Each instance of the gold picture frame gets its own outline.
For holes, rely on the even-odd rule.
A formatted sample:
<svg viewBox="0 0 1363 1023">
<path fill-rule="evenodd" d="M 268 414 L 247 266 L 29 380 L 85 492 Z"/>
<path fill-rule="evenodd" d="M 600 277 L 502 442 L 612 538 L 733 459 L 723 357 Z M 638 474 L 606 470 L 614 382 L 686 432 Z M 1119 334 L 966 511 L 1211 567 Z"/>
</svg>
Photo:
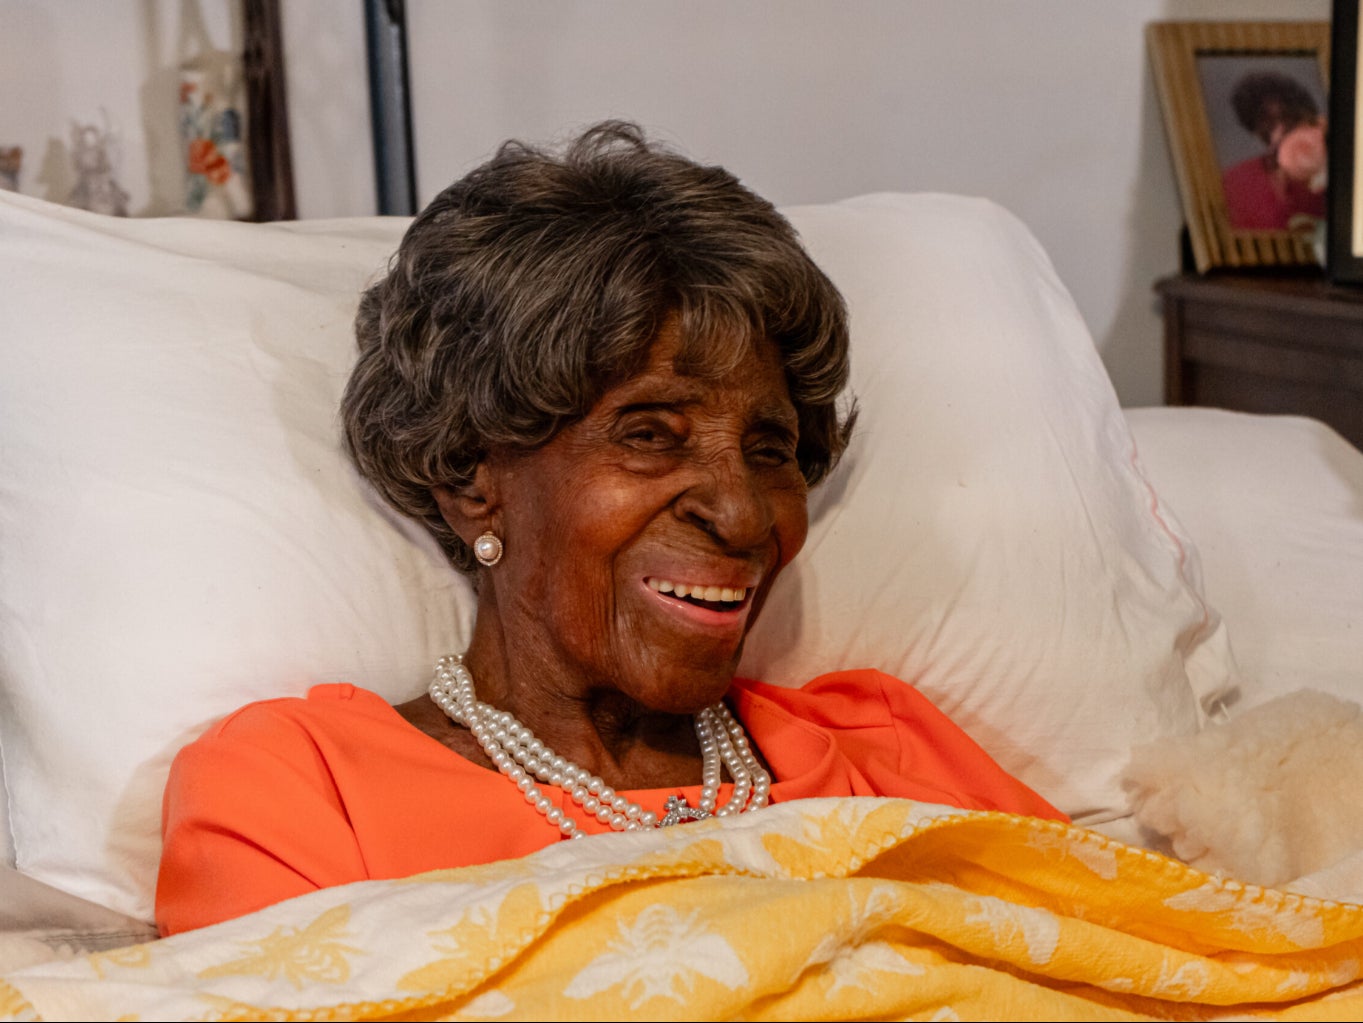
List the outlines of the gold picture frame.
<svg viewBox="0 0 1363 1023">
<path fill-rule="evenodd" d="M 1203 274 L 1215 268 L 1322 265 L 1326 212 L 1324 153 L 1330 67 L 1330 22 L 1166 22 L 1149 23 L 1146 38 L 1197 271 Z M 1285 165 L 1295 174 L 1301 159 L 1278 164 L 1279 141 L 1268 137 L 1261 117 L 1257 133 L 1246 124 L 1245 100 L 1235 101 L 1241 85 L 1250 77 L 1265 80 L 1291 79 L 1313 102 L 1319 119 L 1308 132 L 1294 133 L 1293 153 L 1303 152 L 1303 136 L 1310 136 L 1306 152 L 1319 146 L 1320 170 L 1309 178 L 1287 177 Z M 1293 99 L 1294 116 L 1304 116 L 1306 99 Z M 1283 126 L 1274 124 L 1270 134 L 1281 135 Z"/>
</svg>

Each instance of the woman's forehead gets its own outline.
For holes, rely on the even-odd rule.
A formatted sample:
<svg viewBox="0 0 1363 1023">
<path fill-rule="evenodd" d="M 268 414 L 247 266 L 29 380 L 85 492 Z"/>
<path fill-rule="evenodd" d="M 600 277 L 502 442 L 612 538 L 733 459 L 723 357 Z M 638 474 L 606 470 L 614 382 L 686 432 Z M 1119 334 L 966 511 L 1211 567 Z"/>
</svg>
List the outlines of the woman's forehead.
<svg viewBox="0 0 1363 1023">
<path fill-rule="evenodd" d="M 606 400 L 612 404 L 648 403 L 682 405 L 702 403 L 721 393 L 741 395 L 750 403 L 770 406 L 770 415 L 795 419 L 779 347 L 768 338 L 736 337 L 723 365 L 692 356 L 674 321 L 669 321 L 650 345 L 646 362 L 640 371 L 607 391 Z"/>
</svg>

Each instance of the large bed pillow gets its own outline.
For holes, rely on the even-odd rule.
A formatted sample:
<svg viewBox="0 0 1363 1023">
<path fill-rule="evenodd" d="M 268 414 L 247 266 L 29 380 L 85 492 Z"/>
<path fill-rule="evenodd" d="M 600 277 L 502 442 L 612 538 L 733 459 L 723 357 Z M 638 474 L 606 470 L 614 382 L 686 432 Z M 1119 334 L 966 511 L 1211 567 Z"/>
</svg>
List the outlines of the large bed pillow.
<svg viewBox="0 0 1363 1023">
<path fill-rule="evenodd" d="M 853 335 L 852 385 L 862 409 L 858 431 L 840 468 L 811 499 L 812 526 L 806 552 L 771 598 L 745 649 L 744 672 L 790 685 L 836 667 L 877 667 L 917 686 L 1010 770 L 1081 822 L 1133 840 L 1121 778 L 1132 745 L 1147 736 L 1188 733 L 1200 726 L 1202 707 L 1225 696 L 1234 671 L 1219 617 L 1203 598 L 1196 549 L 1140 471 L 1130 433 L 1090 334 L 1041 246 L 1018 220 L 989 201 L 942 195 L 870 195 L 831 205 L 786 210 L 811 252 L 849 300 Z"/>
<path fill-rule="evenodd" d="M 421 531 L 384 510 L 341 457 L 335 409 L 353 354 L 350 326 L 359 290 L 382 269 L 406 222 L 383 219 L 277 225 L 107 219 L 0 192 L 0 333 L 0 742 L 18 867 L 50 884 L 136 917 L 149 917 L 158 849 L 160 793 L 172 753 L 216 717 L 253 698 L 300 693 L 315 681 L 349 679 L 397 701 L 419 693 L 438 654 L 463 648 L 473 596 Z M 1122 818 L 1126 806 L 1113 781 L 1132 741 L 1196 729 L 1199 698 L 1214 699 L 1228 679 L 1216 617 L 1199 595 L 1195 553 L 1133 466 L 1130 438 L 1089 337 L 1040 248 L 1016 220 L 989 203 L 940 196 L 879 196 L 788 213 L 851 302 L 862 432 L 842 468 L 814 498 L 809 552 L 777 589 L 747 651 L 747 672 L 792 684 L 832 667 L 879 666 L 921 686 L 1013 771 L 1085 822 Z"/>
<path fill-rule="evenodd" d="M 359 291 L 385 265 L 406 223 L 388 219 L 267 226 L 191 220 L 115 220 L 0 192 L 0 462 L 0 734 L 17 866 L 44 882 L 130 915 L 149 920 L 159 846 L 160 796 L 173 752 L 217 718 L 248 700 L 303 692 L 312 683 L 348 679 L 396 699 L 420 692 L 438 652 L 463 648 L 472 596 L 422 531 L 390 515 L 357 479 L 340 452 L 335 410 L 353 357 L 351 327 Z"/>
</svg>

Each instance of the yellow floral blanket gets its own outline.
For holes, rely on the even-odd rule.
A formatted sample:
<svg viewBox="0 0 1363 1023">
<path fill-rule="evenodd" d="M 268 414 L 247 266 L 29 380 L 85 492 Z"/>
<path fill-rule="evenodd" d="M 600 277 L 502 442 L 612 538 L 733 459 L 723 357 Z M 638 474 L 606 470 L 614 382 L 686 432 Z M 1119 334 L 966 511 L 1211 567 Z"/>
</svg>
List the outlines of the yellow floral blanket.
<svg viewBox="0 0 1363 1023">
<path fill-rule="evenodd" d="M 830 799 L 790 803 L 731 820 L 561 844 L 522 860 L 321 891 L 221 925 L 145 945 L 32 967 L 0 979 L 0 1017 L 15 1019 L 248 1019 L 337 1018 L 578 1019 L 655 1018 L 722 1019 L 921 1018 L 926 1019 L 1363 1018 L 1363 909 L 1221 880 L 1082 829 L 1001 814 L 964 812 L 898 800 Z"/>
</svg>

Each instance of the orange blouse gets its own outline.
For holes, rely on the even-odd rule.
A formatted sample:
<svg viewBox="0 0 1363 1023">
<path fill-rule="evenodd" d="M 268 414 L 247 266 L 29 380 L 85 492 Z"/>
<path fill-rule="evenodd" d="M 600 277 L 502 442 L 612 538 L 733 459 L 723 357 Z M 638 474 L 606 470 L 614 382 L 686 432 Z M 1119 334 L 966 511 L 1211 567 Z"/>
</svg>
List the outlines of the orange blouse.
<svg viewBox="0 0 1363 1023">
<path fill-rule="evenodd" d="M 260 701 L 230 715 L 180 752 L 171 769 L 163 806 L 164 847 L 156 896 L 156 919 L 162 935 L 207 926 L 319 888 L 523 856 L 562 838 L 499 773 L 472 763 L 412 726 L 378 695 L 345 683 L 314 686 L 306 697 Z M 875 670 L 852 670 L 825 675 L 796 690 L 738 678 L 730 692 L 731 705 L 773 772 L 771 802 L 819 796 L 888 796 L 1059 819 L 1064 816 L 1002 768 L 913 688 Z M 607 831 L 555 787 L 542 787 L 589 833 Z M 669 790 L 624 791 L 623 796 L 659 813 Z M 679 791 L 696 805 L 700 784 Z"/>
</svg>

